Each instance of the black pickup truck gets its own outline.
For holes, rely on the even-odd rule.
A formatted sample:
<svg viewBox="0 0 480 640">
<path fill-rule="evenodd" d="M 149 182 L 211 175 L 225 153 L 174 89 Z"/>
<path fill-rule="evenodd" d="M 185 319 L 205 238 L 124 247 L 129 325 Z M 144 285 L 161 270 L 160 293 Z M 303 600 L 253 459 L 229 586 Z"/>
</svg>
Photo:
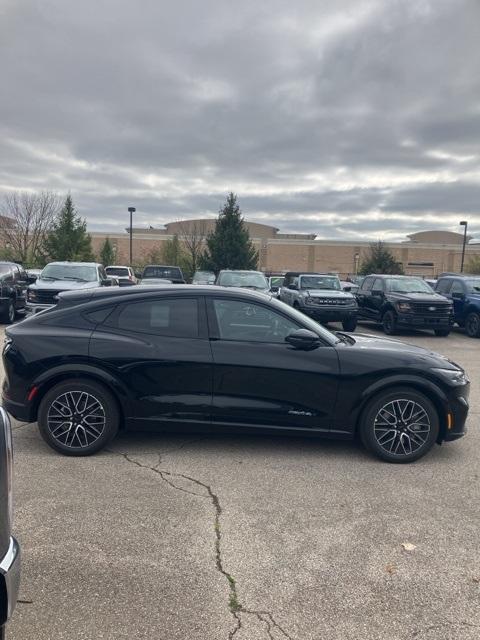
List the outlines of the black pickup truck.
<svg viewBox="0 0 480 640">
<path fill-rule="evenodd" d="M 5 640 L 5 626 L 16 604 L 20 574 L 20 553 L 18 543 L 11 534 L 12 510 L 12 491 L 13 457 L 10 421 L 6 412 L 0 406 L 0 640 Z"/>
<path fill-rule="evenodd" d="M 436 293 L 422 278 L 411 276 L 381 275 L 369 275 L 363 281 L 360 288 L 356 293 L 358 304 L 358 315 L 360 320 L 370 320 L 382 324 L 386 335 L 394 335 L 399 328 L 414 329 L 426 329 L 433 330 L 436 336 L 448 336 L 453 324 L 453 304 L 445 297 Z"/>
</svg>

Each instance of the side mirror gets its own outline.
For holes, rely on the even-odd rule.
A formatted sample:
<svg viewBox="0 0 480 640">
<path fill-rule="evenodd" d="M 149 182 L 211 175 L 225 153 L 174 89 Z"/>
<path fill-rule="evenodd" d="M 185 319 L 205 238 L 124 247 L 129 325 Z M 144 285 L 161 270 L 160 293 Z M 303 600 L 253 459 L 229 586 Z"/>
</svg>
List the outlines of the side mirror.
<svg viewBox="0 0 480 640">
<path fill-rule="evenodd" d="M 346 292 L 351 292 L 352 287 L 350 286 L 344 286 L 343 289 Z"/>
<path fill-rule="evenodd" d="M 319 337 L 314 332 L 307 329 L 299 329 L 286 336 L 285 341 L 292 346 L 297 349 L 302 350 L 309 350 L 313 349 L 317 347 L 321 344 Z"/>
<path fill-rule="evenodd" d="M 383 295 L 383 291 L 381 290 L 373 290 L 371 291 L 372 295 L 380 296 Z"/>
<path fill-rule="evenodd" d="M 105 280 L 102 280 L 102 286 L 112 286 L 118 284 L 118 281 L 117 281 L 112 278 L 107 277 Z"/>
<path fill-rule="evenodd" d="M 460 292 L 454 292 L 456 293 L 452 293 L 452 298 L 459 299 L 457 300 L 462 300 L 465 298 L 465 294 Z"/>
</svg>

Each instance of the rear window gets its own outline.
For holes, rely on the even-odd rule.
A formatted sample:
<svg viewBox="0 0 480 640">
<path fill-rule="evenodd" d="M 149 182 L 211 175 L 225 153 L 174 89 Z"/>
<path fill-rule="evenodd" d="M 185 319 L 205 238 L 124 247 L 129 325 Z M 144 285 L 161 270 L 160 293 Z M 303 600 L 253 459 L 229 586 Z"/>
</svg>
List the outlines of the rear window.
<svg viewBox="0 0 480 640">
<path fill-rule="evenodd" d="M 174 279 L 184 279 L 180 268 L 175 267 L 150 266 L 145 268 L 143 274 L 143 278 L 151 278 Z"/>
<path fill-rule="evenodd" d="M 195 338 L 199 336 L 198 321 L 198 304 L 196 299 L 176 298 L 169 298 L 160 300 L 151 300 L 124 305 L 118 316 L 117 325 L 119 329 L 135 333 L 144 333 L 174 337 Z"/>
<path fill-rule="evenodd" d="M 129 269 L 126 267 L 108 267 L 107 266 L 106 271 L 108 275 L 113 276 L 128 277 L 129 275 Z"/>
</svg>

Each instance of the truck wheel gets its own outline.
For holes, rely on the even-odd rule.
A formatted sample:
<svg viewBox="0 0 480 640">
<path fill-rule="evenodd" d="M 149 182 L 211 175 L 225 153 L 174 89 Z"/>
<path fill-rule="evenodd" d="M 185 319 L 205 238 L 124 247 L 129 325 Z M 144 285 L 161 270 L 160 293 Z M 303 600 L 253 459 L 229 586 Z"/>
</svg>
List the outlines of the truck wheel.
<svg viewBox="0 0 480 640">
<path fill-rule="evenodd" d="M 439 429 L 439 419 L 437 411 L 432 403 L 425 395 L 412 389 L 398 387 L 394 389 L 387 390 L 374 397 L 363 412 L 359 428 L 360 435 L 364 446 L 378 457 L 388 462 L 403 463 L 412 462 L 419 459 L 429 451 L 437 440 Z"/>
<path fill-rule="evenodd" d="M 470 312 L 467 316 L 465 321 L 465 325 L 466 331 L 469 337 L 475 338 L 480 337 L 480 315 L 476 312 Z"/>
<path fill-rule="evenodd" d="M 298 302 L 296 300 L 293 304 L 293 308 L 294 308 L 298 310 L 300 310 L 300 306 Z"/>
<path fill-rule="evenodd" d="M 16 315 L 15 306 L 13 299 L 9 299 L 8 304 L 8 305 L 5 311 L 2 315 L 2 321 L 6 324 L 12 324 L 15 320 Z"/>
<path fill-rule="evenodd" d="M 49 446 L 65 455 L 76 456 L 86 456 L 97 452 L 101 449 L 116 435 L 119 425 L 119 410 L 115 399 L 108 390 L 101 385 L 93 381 L 78 379 L 71 379 L 58 384 L 48 391 L 40 403 L 38 415 L 38 423 L 41 436 Z"/>
<path fill-rule="evenodd" d="M 390 335 L 395 335 L 397 332 L 397 320 L 395 315 L 393 311 L 390 310 L 385 312 L 382 319 L 382 323 L 385 334 Z"/>
<path fill-rule="evenodd" d="M 450 333 L 450 329 L 437 329 L 435 330 L 434 331 L 435 335 L 439 337 L 447 337 Z"/>
<path fill-rule="evenodd" d="M 342 322 L 343 330 L 347 332 L 354 332 L 357 326 L 357 318 L 351 318 L 347 319 Z"/>
</svg>

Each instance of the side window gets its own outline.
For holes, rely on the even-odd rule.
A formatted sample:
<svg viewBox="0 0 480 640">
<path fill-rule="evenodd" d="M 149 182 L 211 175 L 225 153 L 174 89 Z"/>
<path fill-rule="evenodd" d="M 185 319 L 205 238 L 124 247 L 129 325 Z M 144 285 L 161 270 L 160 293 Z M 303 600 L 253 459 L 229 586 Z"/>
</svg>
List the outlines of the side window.
<svg viewBox="0 0 480 640">
<path fill-rule="evenodd" d="M 219 337 L 223 340 L 232 340 L 277 343 L 283 343 L 287 335 L 301 327 L 299 325 L 273 310 L 263 306 L 244 301 L 216 299 L 212 302 L 219 331 Z"/>
<path fill-rule="evenodd" d="M 300 277 L 293 277 L 291 281 L 291 284 L 295 286 L 297 288 L 299 288 Z"/>
<path fill-rule="evenodd" d="M 463 294 L 464 290 L 463 283 L 458 281 L 453 281 L 453 283 L 451 289 L 451 293 L 452 295 L 457 294 Z"/>
<path fill-rule="evenodd" d="M 383 280 L 379 278 L 376 278 L 373 282 L 372 290 L 379 291 L 384 291 L 384 287 Z"/>
<path fill-rule="evenodd" d="M 445 294 L 449 292 L 451 287 L 452 281 L 448 279 L 441 279 L 437 284 L 436 289 L 435 287 L 436 292 L 441 294 Z"/>
<path fill-rule="evenodd" d="M 102 266 L 98 268 L 99 276 L 100 280 L 106 280 L 107 278 L 107 274 L 103 266 Z"/>
<path fill-rule="evenodd" d="M 374 278 L 370 277 L 367 277 L 363 282 L 361 287 L 361 291 L 371 291 L 373 284 Z"/>
<path fill-rule="evenodd" d="M 119 329 L 135 333 L 145 333 L 172 337 L 195 338 L 199 336 L 198 319 L 198 303 L 196 299 L 176 298 L 166 298 L 128 304 L 124 304 L 117 318 L 117 325 Z"/>
</svg>

